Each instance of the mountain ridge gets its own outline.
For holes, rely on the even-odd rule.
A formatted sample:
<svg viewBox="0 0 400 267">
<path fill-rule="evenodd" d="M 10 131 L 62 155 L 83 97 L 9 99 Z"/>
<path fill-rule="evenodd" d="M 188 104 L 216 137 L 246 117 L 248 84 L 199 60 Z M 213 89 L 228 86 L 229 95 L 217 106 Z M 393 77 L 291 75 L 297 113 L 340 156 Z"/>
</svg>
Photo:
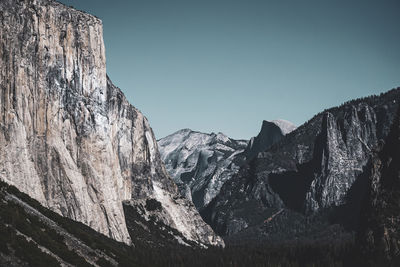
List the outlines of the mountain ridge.
<svg viewBox="0 0 400 267">
<path fill-rule="evenodd" d="M 0 2 L 0 15 L 1 19 L 0 36 L 0 97 L 1 112 L 0 117 L 0 178 L 36 199 L 45 206 L 67 217 L 84 223 L 96 230 L 116 240 L 131 244 L 131 238 L 125 216 L 125 205 L 131 205 L 128 210 L 146 218 L 171 227 L 181 233 L 187 239 L 202 246 L 223 245 L 223 241 L 202 220 L 192 203 L 185 199 L 181 199 L 176 185 L 168 175 L 161 160 L 153 131 L 144 115 L 129 103 L 120 89 L 114 86 L 107 75 L 102 23 L 100 19 L 50 0 L 27 0 L 21 1 L 5 0 Z M 160 210 L 146 210 L 146 202 L 153 199 L 161 204 Z"/>
<path fill-rule="evenodd" d="M 261 227 L 264 218 L 285 207 L 302 213 L 306 212 L 315 213 L 345 203 L 345 196 L 359 174 L 363 172 L 362 167 L 367 163 L 370 150 L 377 142 L 388 134 L 400 97 L 400 87 L 380 95 L 357 99 L 319 113 L 292 132 L 288 134 L 264 152 L 243 166 L 235 176 L 225 183 L 217 197 L 202 211 L 202 215 L 220 235 L 233 235 L 247 228 L 256 227 Z M 339 190 L 333 190 L 337 182 Z M 251 213 L 260 215 L 254 217 Z"/>
<path fill-rule="evenodd" d="M 247 144 L 247 141 L 231 139 L 222 133 L 212 133 L 208 134 L 188 129 L 181 129 L 170 135 L 158 140 L 162 160 L 163 160 L 170 175 L 174 178 L 180 189 L 182 195 L 193 200 L 199 210 L 206 204 L 218 193 L 219 189 L 226 180 L 237 168 L 240 161 L 243 160 L 239 155 Z"/>
<path fill-rule="evenodd" d="M 292 123 L 288 121 L 279 119 L 280 120 L 273 120 L 271 121 L 263 120 L 261 128 L 259 133 L 256 137 L 252 137 L 249 142 L 248 145 L 243 153 L 247 162 L 258 156 L 258 153 L 262 152 L 281 140 L 281 138 L 296 129 L 296 126 Z"/>
</svg>

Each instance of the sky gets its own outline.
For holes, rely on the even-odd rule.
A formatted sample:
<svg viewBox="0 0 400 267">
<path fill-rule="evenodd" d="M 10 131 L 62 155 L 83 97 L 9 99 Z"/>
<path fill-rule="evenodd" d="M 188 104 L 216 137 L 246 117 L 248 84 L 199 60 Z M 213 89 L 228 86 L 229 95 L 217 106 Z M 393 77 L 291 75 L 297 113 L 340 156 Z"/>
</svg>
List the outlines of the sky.
<svg viewBox="0 0 400 267">
<path fill-rule="evenodd" d="M 300 125 L 322 110 L 338 105 L 351 99 L 380 93 L 400 86 L 400 1 L 393 0 L 197 0 L 61 0 L 59 1 L 99 17 L 103 22 L 107 61 L 107 71 L 114 84 L 124 92 L 131 104 L 140 109 L 148 119 L 158 139 L 183 128 L 206 132 L 222 132 L 233 138 L 248 139 L 258 134 L 263 120 L 285 119 Z"/>
</svg>

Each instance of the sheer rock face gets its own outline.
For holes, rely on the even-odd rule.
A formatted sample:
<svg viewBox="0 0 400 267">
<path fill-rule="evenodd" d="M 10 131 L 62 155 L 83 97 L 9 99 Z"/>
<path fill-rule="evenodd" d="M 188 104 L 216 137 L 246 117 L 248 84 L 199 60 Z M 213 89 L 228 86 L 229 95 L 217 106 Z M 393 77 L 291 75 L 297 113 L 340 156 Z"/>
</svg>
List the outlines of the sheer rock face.
<svg viewBox="0 0 400 267">
<path fill-rule="evenodd" d="M 181 232 L 187 238 L 205 245 L 223 243 L 202 220 L 190 202 L 178 203 L 179 194 L 176 186 L 167 174 L 161 161 L 155 138 L 146 118 L 135 108 L 129 104 L 120 90 L 113 85 L 106 75 L 106 63 L 101 20 L 51 0 L 27 0 L 23 1 L 1 0 L 0 8 L 0 178 L 40 201 L 43 205 L 63 215 L 86 224 L 98 231 L 117 240 L 130 243 L 130 237 L 127 230 L 122 202 L 137 205 L 149 198 L 160 199 L 164 213 L 157 218 Z"/>
<path fill-rule="evenodd" d="M 373 154 L 371 168 L 369 172 L 369 191 L 364 202 L 363 211 L 358 239 L 362 252 L 375 261 L 390 261 L 393 265 L 382 262 L 378 265 L 397 266 L 400 262 L 400 108 L 398 114 L 391 131 L 383 146 Z"/>
<path fill-rule="evenodd" d="M 325 113 L 323 117 L 319 143 L 319 151 L 315 153 L 316 158 L 320 161 L 318 170 L 315 174 L 307 193 L 305 205 L 307 210 L 312 212 L 320 209 L 343 204 L 346 194 L 358 176 L 363 172 L 363 168 L 367 163 L 370 156 L 371 150 L 377 143 L 379 139 L 384 138 L 377 130 L 378 117 L 372 106 L 364 104 L 346 107 L 343 111 L 344 117 L 335 116 L 329 112 Z"/>
<path fill-rule="evenodd" d="M 160 148 L 161 157 L 165 164 L 168 171 L 180 188 L 181 194 L 192 200 L 198 209 L 201 210 L 211 202 L 220 191 L 222 185 L 238 172 L 241 165 L 257 156 L 259 152 L 263 152 L 271 146 L 279 141 L 282 137 L 295 129 L 296 125 L 284 120 L 276 120 L 272 121 L 263 121 L 260 133 L 249 141 L 232 139 L 221 133 L 216 134 L 214 133 L 209 134 L 193 131 L 189 129 L 183 129 L 157 141 Z"/>
<path fill-rule="evenodd" d="M 192 200 L 198 209 L 200 210 L 212 200 L 218 193 L 223 184 L 229 179 L 238 171 L 240 163 L 245 159 L 242 153 L 248 141 L 231 139 L 221 133 L 215 134 L 216 133 L 209 134 L 192 131 L 189 129 L 183 129 L 157 141 L 160 148 L 161 157 L 165 164 L 167 170 L 178 185 L 182 195 Z"/>
<path fill-rule="evenodd" d="M 203 212 L 203 216 L 213 227 L 217 232 L 223 235 L 231 235 L 252 226 L 262 225 L 263 219 L 271 213 L 285 207 L 303 213 L 312 214 L 330 208 L 346 204 L 346 197 L 353 184 L 365 169 L 371 153 L 371 149 L 382 139 L 387 137 L 397 109 L 400 96 L 400 87 L 381 95 L 352 101 L 341 106 L 327 110 L 317 115 L 309 121 L 284 137 L 277 143 L 264 152 L 260 152 L 256 158 L 241 167 L 240 171 L 222 187 L 219 195 L 208 206 Z"/>
<path fill-rule="evenodd" d="M 266 150 L 274 144 L 278 142 L 282 137 L 296 129 L 296 126 L 290 122 L 283 120 L 265 121 L 264 119 L 261 129 L 259 133 L 256 137 L 251 138 L 243 154 L 245 155 L 247 162 L 255 157 L 257 157 L 258 153 L 262 152 Z"/>
</svg>

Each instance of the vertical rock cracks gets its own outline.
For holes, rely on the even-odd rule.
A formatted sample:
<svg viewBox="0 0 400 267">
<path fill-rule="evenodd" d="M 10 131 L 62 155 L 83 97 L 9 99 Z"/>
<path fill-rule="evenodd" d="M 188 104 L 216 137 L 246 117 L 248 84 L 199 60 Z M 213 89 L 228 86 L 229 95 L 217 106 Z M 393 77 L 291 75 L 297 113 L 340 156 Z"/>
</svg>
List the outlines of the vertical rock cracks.
<svg viewBox="0 0 400 267">
<path fill-rule="evenodd" d="M 181 232 L 186 238 L 205 245 L 220 245 L 224 242 L 203 222 L 192 204 L 185 200 L 180 204 L 174 200 L 179 194 L 175 185 L 167 174 L 161 160 L 153 133 L 146 119 L 141 112 L 129 104 L 121 91 L 111 83 L 106 74 L 106 62 L 101 21 L 95 17 L 50 0 L 1 0 L 0 8 L 0 178 L 13 185 L 58 213 L 84 223 L 98 231 L 119 241 L 132 243 L 126 226 L 123 202 L 133 206 L 141 205 L 148 198 L 161 198 L 164 214 L 158 219 Z M 184 215 L 180 225 L 173 219 L 176 209 Z M 154 189 L 154 183 L 163 193 L 161 197 Z M 162 201 L 168 199 L 168 205 Z M 184 231 L 179 227 L 184 224 Z"/>
</svg>

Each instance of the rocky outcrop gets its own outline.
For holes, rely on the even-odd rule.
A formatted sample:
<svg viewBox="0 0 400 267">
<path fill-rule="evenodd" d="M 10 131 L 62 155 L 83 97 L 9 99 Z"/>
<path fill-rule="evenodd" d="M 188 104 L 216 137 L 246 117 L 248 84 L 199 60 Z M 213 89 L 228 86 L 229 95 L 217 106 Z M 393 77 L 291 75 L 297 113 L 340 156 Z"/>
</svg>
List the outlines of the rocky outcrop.
<svg viewBox="0 0 400 267">
<path fill-rule="evenodd" d="M 346 204 L 348 193 L 357 179 L 363 174 L 368 162 L 372 148 L 387 137 L 397 109 L 400 96 L 400 87 L 379 96 L 373 96 L 348 102 L 341 106 L 324 111 L 283 138 L 264 152 L 260 152 L 256 158 L 241 167 L 240 171 L 223 186 L 219 194 L 208 206 L 203 212 L 203 216 L 221 235 L 231 235 L 250 227 L 263 224 L 264 219 L 280 209 L 287 208 L 302 213 L 312 214 Z"/>
<path fill-rule="evenodd" d="M 373 261 L 375 265 L 396 266 L 400 265 L 400 108 L 398 114 L 391 131 L 383 146 L 374 153 L 368 179 L 369 185 L 369 191 L 364 202 L 363 210 L 358 239 L 359 245 L 365 256 Z"/>
<path fill-rule="evenodd" d="M 380 134 L 377 129 L 378 117 L 373 107 L 361 102 L 360 104 L 347 106 L 342 108 L 342 114 L 334 115 L 329 112 L 324 113 L 322 120 L 322 125 L 317 146 L 314 155 L 314 159 L 318 161 L 318 168 L 315 173 L 306 197 L 305 207 L 307 211 L 313 212 L 319 209 L 343 204 L 346 194 L 356 179 L 362 172 L 367 163 L 371 153 L 371 149 L 377 144 L 379 140 L 385 137 L 385 134 Z"/>
<path fill-rule="evenodd" d="M 257 154 L 266 150 L 274 144 L 278 142 L 282 137 L 296 129 L 296 126 L 290 122 L 284 120 L 280 120 L 266 121 L 264 120 L 262 124 L 261 130 L 257 136 L 250 139 L 248 145 L 243 153 L 247 161 L 248 161 L 259 155 Z"/>
<path fill-rule="evenodd" d="M 206 205 L 219 193 L 220 189 L 225 182 L 232 177 L 234 173 L 238 171 L 239 166 L 244 159 L 242 153 L 248 141 L 231 139 L 221 133 L 215 134 L 209 134 L 192 131 L 189 129 L 184 129 L 163 138 L 158 141 L 161 157 L 165 164 L 167 170 L 178 185 L 182 194 L 193 201 L 196 207 L 200 210 Z"/>
<path fill-rule="evenodd" d="M 260 133 L 249 141 L 231 139 L 221 133 L 215 134 L 209 134 L 192 131 L 189 129 L 184 129 L 179 131 L 159 140 L 160 153 L 168 171 L 180 188 L 181 194 L 192 200 L 198 209 L 201 210 L 218 194 L 223 184 L 233 176 L 246 161 L 249 161 L 268 148 L 279 141 L 282 137 L 295 129 L 294 124 L 284 120 L 275 120 L 273 121 L 263 121 Z"/>
<path fill-rule="evenodd" d="M 160 157 L 156 141 L 147 120 L 140 111 L 130 105 L 120 90 L 111 83 L 106 74 L 106 62 L 101 21 L 95 17 L 50 0 L 1 0 L 0 8 L 0 179 L 16 187 L 58 213 L 86 224 L 98 231 L 119 241 L 130 243 L 131 239 L 126 226 L 123 203 L 139 209 L 147 199 L 155 199 L 161 203 L 161 212 L 154 215 L 156 219 L 181 232 L 187 239 L 206 245 L 223 243 L 201 219 L 192 204 L 186 200 L 180 200 L 177 188 L 166 172 Z"/>
</svg>

